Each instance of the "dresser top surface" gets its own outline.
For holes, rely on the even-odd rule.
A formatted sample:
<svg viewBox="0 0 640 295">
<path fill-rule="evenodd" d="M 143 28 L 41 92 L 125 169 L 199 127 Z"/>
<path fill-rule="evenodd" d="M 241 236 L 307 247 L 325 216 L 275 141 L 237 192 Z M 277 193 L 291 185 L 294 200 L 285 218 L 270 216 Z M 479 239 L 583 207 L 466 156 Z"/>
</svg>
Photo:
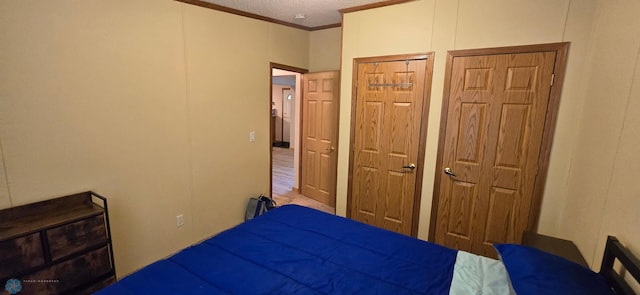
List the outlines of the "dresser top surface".
<svg viewBox="0 0 640 295">
<path fill-rule="evenodd" d="M 63 197 L 1 210 L 0 211 L 0 242 L 4 241 L 52 227 L 103 213 L 104 209 L 93 202 L 90 192 L 77 194 Z"/>
</svg>

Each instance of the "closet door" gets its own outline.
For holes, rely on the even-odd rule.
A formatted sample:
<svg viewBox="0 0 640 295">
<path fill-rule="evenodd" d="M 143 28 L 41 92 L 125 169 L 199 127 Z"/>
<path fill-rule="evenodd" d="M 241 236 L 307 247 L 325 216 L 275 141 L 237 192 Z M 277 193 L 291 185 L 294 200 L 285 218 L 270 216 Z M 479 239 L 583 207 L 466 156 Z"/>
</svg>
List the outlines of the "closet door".
<svg viewBox="0 0 640 295">
<path fill-rule="evenodd" d="M 353 151 L 349 201 L 350 205 L 350 218 L 407 235 L 415 235 L 417 228 L 417 209 L 419 205 L 419 190 L 422 178 L 422 164 L 424 160 L 424 137 L 422 132 L 426 129 L 429 87 L 431 78 L 431 61 L 426 55 L 412 58 L 389 60 L 373 60 L 357 63 L 355 114 L 353 125 Z"/>
<path fill-rule="evenodd" d="M 435 226 L 435 242 L 449 247 L 496 258 L 493 243 L 520 243 L 523 232 L 528 228 L 537 179 L 555 66 L 557 55 L 556 51 L 542 51 L 521 53 L 462 56 L 453 57 L 450 67 L 449 88 L 445 111 L 446 123 L 441 128 L 441 139 L 439 171 L 439 184 L 437 188 L 437 220 Z"/>
</svg>

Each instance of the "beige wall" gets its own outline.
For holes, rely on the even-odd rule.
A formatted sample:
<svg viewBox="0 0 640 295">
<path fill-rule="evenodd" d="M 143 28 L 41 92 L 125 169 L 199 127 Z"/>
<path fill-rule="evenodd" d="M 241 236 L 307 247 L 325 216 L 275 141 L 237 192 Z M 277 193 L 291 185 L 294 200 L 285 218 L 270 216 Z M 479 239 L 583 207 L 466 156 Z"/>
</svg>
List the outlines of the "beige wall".
<svg viewBox="0 0 640 295">
<path fill-rule="evenodd" d="M 619 3 L 563 0 L 527 1 L 422 0 L 409 3 L 348 14 L 344 16 L 338 181 L 337 214 L 346 215 L 346 205 L 350 124 L 352 60 L 361 57 L 435 51 L 435 57 L 425 163 L 420 214 L 419 237 L 425 239 L 428 235 L 444 78 L 444 65 L 447 50 L 561 42 L 571 42 L 568 64 L 553 145 L 549 172 L 539 226 L 539 232 L 574 239 L 587 258 L 596 268 L 601 257 L 594 254 L 601 251 L 607 234 L 618 234 L 623 241 L 630 241 L 635 252 L 640 254 L 637 230 L 640 226 L 638 214 L 630 208 L 638 209 L 637 185 L 633 184 L 632 176 L 638 175 L 640 156 L 631 149 L 637 146 L 638 106 L 632 98 L 640 95 L 635 74 L 640 40 L 638 32 L 638 4 L 630 0 Z"/>
<path fill-rule="evenodd" d="M 14 206 L 85 190 L 93 190 L 109 198 L 117 274 L 121 276 L 206 237 L 241 222 L 248 197 L 268 191 L 269 157 L 269 61 L 304 68 L 309 67 L 308 32 L 167 0 L 107 1 L 0 1 L 0 75 L 2 79 L 0 90 L 0 140 L 7 181 L 3 171 L 0 175 L 0 207 Z M 174 217 L 184 213 L 185 225 L 177 229 Z M 249 142 L 249 131 L 256 131 L 256 142 Z M 282 44 L 299 44 L 300 51 Z"/>
<path fill-rule="evenodd" d="M 539 223 L 539 231 L 543 233 L 558 236 L 565 236 L 560 231 L 559 227 L 562 222 L 567 192 L 567 183 L 570 173 L 572 156 L 578 131 L 580 127 L 579 122 L 582 116 L 582 109 L 587 91 L 585 85 L 587 77 L 584 73 L 591 67 L 587 64 L 592 54 L 592 34 L 596 12 L 597 2 L 585 1 L 571 1 L 569 10 L 567 14 L 567 25 L 565 29 L 565 40 L 571 42 L 568 59 L 568 64 L 556 127 L 549 167 L 545 191 Z"/>
<path fill-rule="evenodd" d="M 566 192 L 567 200 L 559 232 L 575 241 L 594 267 L 599 267 L 607 235 L 615 235 L 637 255 L 640 256 L 640 183 L 637 178 L 640 173 L 640 156 L 638 152 L 640 143 L 640 21 L 637 16 L 640 12 L 640 2 L 628 0 L 626 1 L 600 1 L 595 24 L 592 58 L 589 63 L 590 68 L 584 85 L 585 102 L 577 136 Z"/>
<path fill-rule="evenodd" d="M 341 28 L 332 28 L 323 30 L 311 31 L 309 35 L 309 53 L 310 57 L 309 64 L 309 71 L 312 72 L 329 71 L 340 70 L 341 38 Z"/>
<path fill-rule="evenodd" d="M 270 30 L 270 59 L 273 62 L 305 69 L 309 69 L 310 53 L 309 55 L 310 36 L 308 31 L 295 29 L 288 27 L 261 22 L 263 26 L 269 26 Z"/>
<path fill-rule="evenodd" d="M 1 33 L 0 72 L 5 84 L 0 95 L 0 117 L 3 121 L 0 132 L 12 201 L 14 206 L 86 190 L 93 190 L 109 198 L 113 235 L 118 272 L 124 274 L 195 240 L 193 235 L 189 180 L 189 150 L 181 10 L 177 2 L 163 1 L 152 4 L 139 1 L 109 1 L 91 2 L 81 1 L 1 1 L 0 6 Z M 188 225 L 178 229 L 175 225 L 175 215 L 185 213 Z"/>
</svg>

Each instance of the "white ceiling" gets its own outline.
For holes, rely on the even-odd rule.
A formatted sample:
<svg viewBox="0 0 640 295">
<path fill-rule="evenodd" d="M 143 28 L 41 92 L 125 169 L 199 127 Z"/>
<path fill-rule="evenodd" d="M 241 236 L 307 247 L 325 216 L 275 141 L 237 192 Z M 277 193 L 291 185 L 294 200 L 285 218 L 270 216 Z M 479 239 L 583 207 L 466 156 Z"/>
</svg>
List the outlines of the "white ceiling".
<svg viewBox="0 0 640 295">
<path fill-rule="evenodd" d="M 204 0 L 204 1 L 218 5 L 278 20 L 285 22 L 312 28 L 341 23 L 341 15 L 339 9 L 349 8 L 385 1 L 379 0 Z M 305 19 L 295 19 L 296 14 L 301 14 L 305 15 Z"/>
</svg>

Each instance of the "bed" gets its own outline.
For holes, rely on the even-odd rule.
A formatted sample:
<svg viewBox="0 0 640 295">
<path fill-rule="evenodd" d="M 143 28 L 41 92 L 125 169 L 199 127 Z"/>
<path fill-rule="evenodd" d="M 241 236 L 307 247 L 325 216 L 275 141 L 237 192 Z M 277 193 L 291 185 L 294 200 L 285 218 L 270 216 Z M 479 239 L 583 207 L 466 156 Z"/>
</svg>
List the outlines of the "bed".
<svg viewBox="0 0 640 295">
<path fill-rule="evenodd" d="M 532 248 L 516 245 L 495 245 L 503 260 L 495 260 L 451 249 L 308 208 L 295 205 L 285 205 L 185 249 L 168 258 L 155 262 L 97 293 L 101 295 L 123 294 L 516 294 L 617 294 L 614 292 L 632 292 L 622 279 L 613 279 L 615 272 L 596 273 L 562 258 Z M 638 261 L 615 241 L 611 240 L 607 250 L 615 249 L 604 259 L 620 259 L 638 281 Z M 608 263 L 602 269 L 614 269 Z"/>
</svg>

